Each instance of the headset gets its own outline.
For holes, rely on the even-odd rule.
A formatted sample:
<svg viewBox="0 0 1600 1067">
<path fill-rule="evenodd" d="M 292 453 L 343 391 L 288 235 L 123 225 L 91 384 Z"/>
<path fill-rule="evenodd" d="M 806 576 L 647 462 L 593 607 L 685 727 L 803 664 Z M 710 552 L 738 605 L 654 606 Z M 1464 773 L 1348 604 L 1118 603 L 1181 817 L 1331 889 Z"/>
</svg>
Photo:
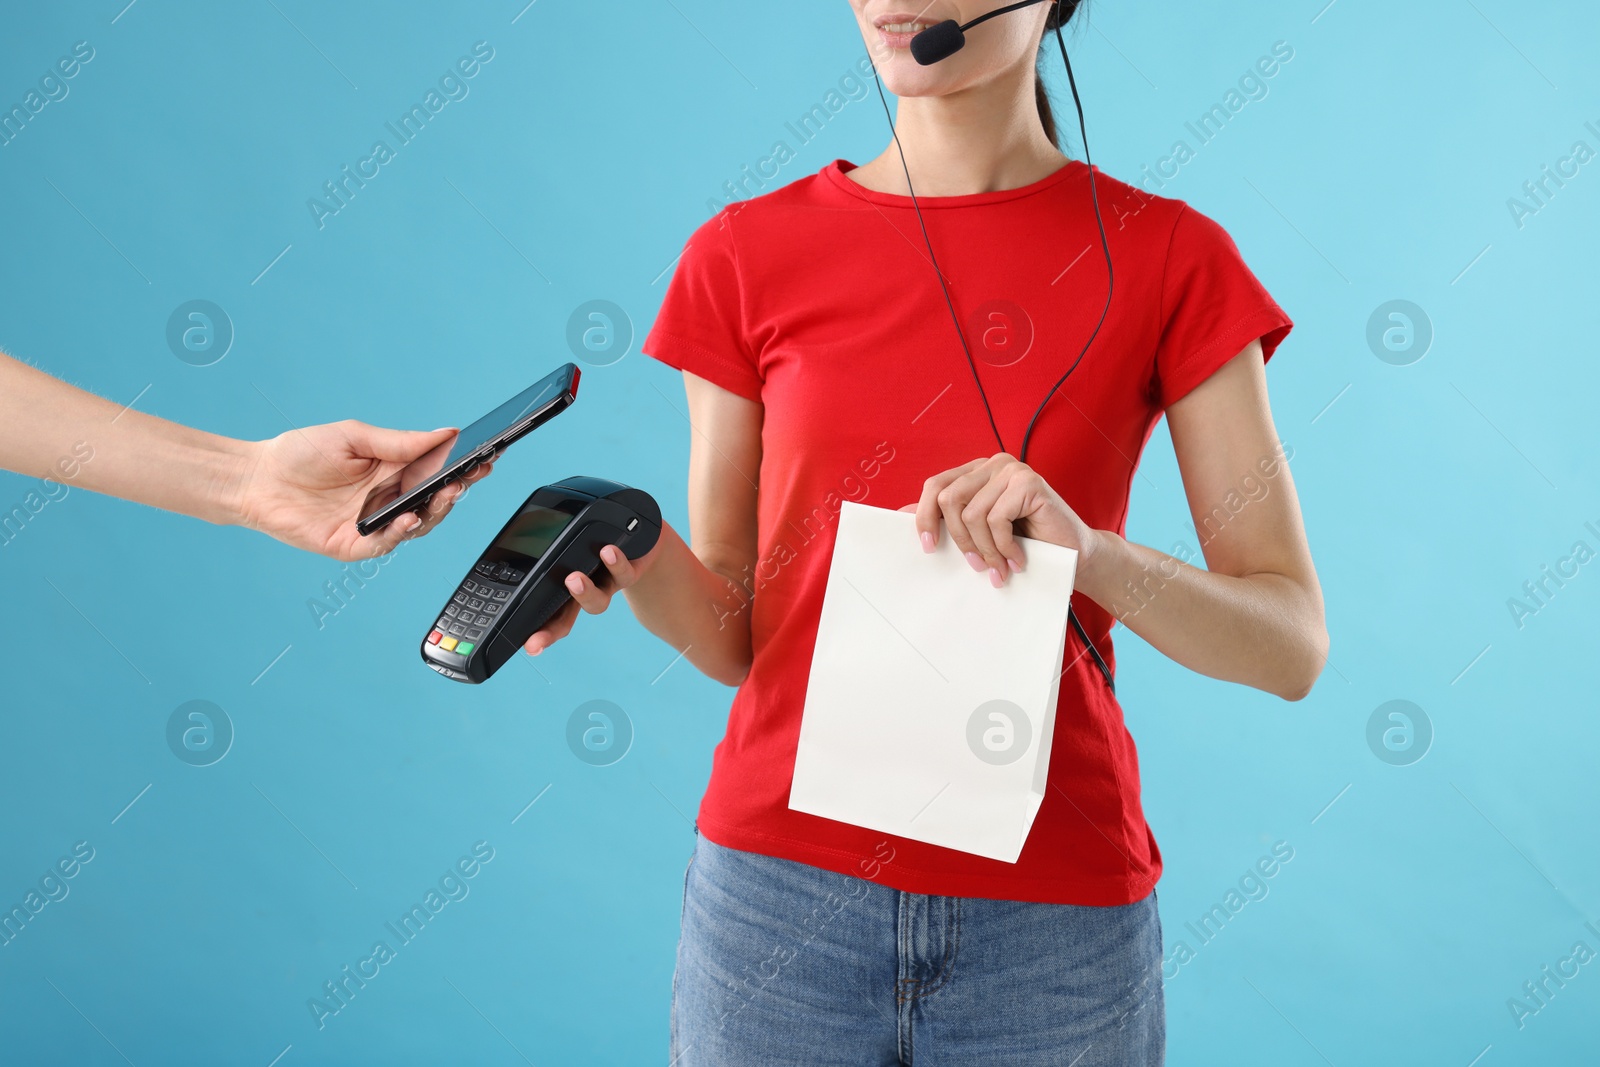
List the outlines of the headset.
<svg viewBox="0 0 1600 1067">
<path fill-rule="evenodd" d="M 1078 119 L 1095 218 L 1106 265 L 1108 283 L 1101 315 L 1080 352 L 1043 398 L 1027 425 L 1018 459 L 1025 462 L 1036 422 L 1049 402 L 1075 370 L 1096 338 L 1110 310 L 1113 290 L 1113 270 L 1108 241 L 1099 205 L 1082 106 L 1060 27 L 1072 17 L 1082 0 L 1019 0 L 961 24 L 952 19 L 940 22 L 916 34 L 909 43 L 912 56 L 920 65 L 931 65 L 953 55 L 965 45 L 965 32 L 989 19 L 1043 2 L 1059 3 L 1060 14 L 1053 28 L 1067 74 Z M 942 273 L 936 260 L 881 81 L 874 62 L 873 69 L 878 93 L 891 129 L 929 257 L 932 264 L 1000 451 L 1006 450 Z M 1111 669 L 1089 637 L 1069 603 L 1068 621 L 1097 665 L 1114 696 L 1115 683 Z"/>
</svg>

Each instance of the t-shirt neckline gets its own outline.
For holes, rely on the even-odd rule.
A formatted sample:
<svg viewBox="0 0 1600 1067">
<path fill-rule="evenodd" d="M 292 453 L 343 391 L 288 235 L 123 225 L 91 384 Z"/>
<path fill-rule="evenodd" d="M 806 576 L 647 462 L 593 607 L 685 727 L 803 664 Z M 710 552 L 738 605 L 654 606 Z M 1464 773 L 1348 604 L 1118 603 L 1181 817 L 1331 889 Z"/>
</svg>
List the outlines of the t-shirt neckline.
<svg viewBox="0 0 1600 1067">
<path fill-rule="evenodd" d="M 1058 184 L 1084 164 L 1080 161 L 1069 159 L 1064 165 L 1048 175 L 1029 184 L 1015 188 L 945 196 L 917 195 L 916 205 L 925 208 L 943 208 L 973 206 L 997 203 L 1029 196 L 1046 190 Z M 821 171 L 829 180 L 849 194 L 875 204 L 910 208 L 914 205 L 911 196 L 872 190 L 849 178 L 847 172 L 856 168 L 857 164 L 838 157 Z"/>
</svg>

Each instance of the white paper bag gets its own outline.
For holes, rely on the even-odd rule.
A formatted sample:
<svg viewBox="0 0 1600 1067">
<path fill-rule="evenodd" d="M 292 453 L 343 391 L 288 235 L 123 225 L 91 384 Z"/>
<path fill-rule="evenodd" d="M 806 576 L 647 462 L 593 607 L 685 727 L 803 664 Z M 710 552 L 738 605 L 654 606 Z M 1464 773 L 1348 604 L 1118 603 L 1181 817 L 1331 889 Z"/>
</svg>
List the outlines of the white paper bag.
<svg viewBox="0 0 1600 1067">
<path fill-rule="evenodd" d="M 972 570 L 945 531 L 934 554 L 922 551 L 913 515 L 846 502 L 841 512 L 804 707 L 789 808 L 1007 862 L 1016 862 L 1043 798 L 1077 551 L 1023 538 L 1027 567 L 998 589 Z"/>
</svg>

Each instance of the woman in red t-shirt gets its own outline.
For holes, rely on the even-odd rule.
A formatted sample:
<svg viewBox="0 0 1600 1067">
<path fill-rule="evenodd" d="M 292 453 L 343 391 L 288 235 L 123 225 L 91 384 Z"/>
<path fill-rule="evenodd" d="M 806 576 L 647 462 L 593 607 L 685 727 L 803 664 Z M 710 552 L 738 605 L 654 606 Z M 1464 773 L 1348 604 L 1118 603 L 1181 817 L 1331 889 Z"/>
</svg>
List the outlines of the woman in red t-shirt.
<svg viewBox="0 0 1600 1067">
<path fill-rule="evenodd" d="M 1311 690 L 1328 648 L 1322 602 L 1291 479 L 1268 406 L 1264 366 L 1292 326 L 1219 225 L 1181 202 L 1113 179 L 1063 155 L 1034 59 L 1077 0 L 1029 6 L 984 24 L 956 56 L 922 67 L 906 51 L 914 32 L 947 18 L 965 22 L 991 9 L 977 0 L 937 0 L 912 12 L 890 0 L 850 0 L 873 57 L 839 86 L 853 98 L 877 76 L 900 100 L 895 143 L 864 166 L 843 161 L 720 211 L 690 237 L 644 351 L 684 373 L 692 435 L 688 484 L 692 547 L 670 528 L 639 561 L 606 548 L 607 589 L 573 575 L 575 604 L 527 643 L 536 655 L 622 590 L 639 620 L 709 676 L 738 688 L 698 816 L 673 986 L 675 1064 L 899 1063 L 996 1063 L 1151 1064 L 1163 1057 L 1162 944 L 1154 893 L 1162 859 L 1141 812 L 1136 753 L 1111 686 L 1113 620 L 1191 669 L 1297 700 Z M 999 586 L 1027 566 L 1017 535 L 1077 549 L 1076 586 L 1045 797 L 1017 863 L 1002 862 L 798 812 L 786 804 L 838 513 L 845 499 L 914 510 L 926 550 L 950 536 L 982 580 Z M 1207 567 L 1124 539 L 1129 488 L 1145 442 L 1165 414 Z M 794 150 L 781 142 L 758 170 L 772 178 Z M 1059 391 L 1052 388 L 1092 336 L 1081 363 Z M 1102 257 L 1099 203 L 1116 286 Z"/>
</svg>

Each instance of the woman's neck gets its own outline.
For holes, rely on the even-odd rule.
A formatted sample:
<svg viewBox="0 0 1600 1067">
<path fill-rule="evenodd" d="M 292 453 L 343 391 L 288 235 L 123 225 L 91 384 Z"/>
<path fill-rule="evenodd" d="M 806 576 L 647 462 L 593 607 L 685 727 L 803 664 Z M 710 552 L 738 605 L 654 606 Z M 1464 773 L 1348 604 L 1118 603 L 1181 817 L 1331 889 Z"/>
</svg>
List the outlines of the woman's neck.
<svg viewBox="0 0 1600 1067">
<path fill-rule="evenodd" d="M 941 96 L 901 98 L 895 128 L 918 196 L 952 196 L 1017 188 L 1043 179 L 1067 163 L 1067 157 L 1051 144 L 1037 116 L 1031 64 L 987 82 Z M 880 192 L 907 195 L 906 180 L 898 149 L 892 141 L 880 156 L 850 171 L 849 177 L 867 188 Z"/>
</svg>

